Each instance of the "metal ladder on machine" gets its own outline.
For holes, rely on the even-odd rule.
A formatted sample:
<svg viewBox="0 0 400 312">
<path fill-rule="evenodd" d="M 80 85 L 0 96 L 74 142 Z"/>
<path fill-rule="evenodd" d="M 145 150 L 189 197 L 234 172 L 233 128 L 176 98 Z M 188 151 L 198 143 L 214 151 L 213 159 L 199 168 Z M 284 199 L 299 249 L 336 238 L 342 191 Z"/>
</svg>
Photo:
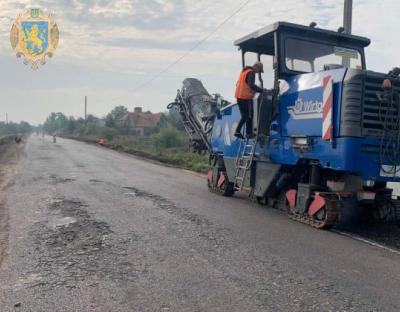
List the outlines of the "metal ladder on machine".
<svg viewBox="0 0 400 312">
<path fill-rule="evenodd" d="M 243 188 L 247 174 L 251 167 L 255 153 L 256 148 L 257 144 L 257 138 L 254 138 L 253 142 L 249 143 L 249 138 L 241 139 L 241 140 L 235 164 L 236 166 L 236 171 L 234 184 L 237 191 L 241 191 Z"/>
</svg>

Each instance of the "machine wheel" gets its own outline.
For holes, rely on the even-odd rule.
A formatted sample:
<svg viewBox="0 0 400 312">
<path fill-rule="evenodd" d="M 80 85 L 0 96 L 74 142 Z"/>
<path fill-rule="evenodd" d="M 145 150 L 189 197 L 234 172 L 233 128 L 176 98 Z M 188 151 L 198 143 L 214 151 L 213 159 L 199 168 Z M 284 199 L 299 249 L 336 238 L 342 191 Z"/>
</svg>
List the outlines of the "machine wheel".
<svg viewBox="0 0 400 312">
<path fill-rule="evenodd" d="M 374 206 L 372 212 L 372 216 L 376 221 L 380 222 L 384 221 L 388 221 L 392 219 L 396 219 L 396 206 L 392 201 L 391 199 L 387 198 L 382 198 L 380 202 L 375 205 Z"/>
<path fill-rule="evenodd" d="M 229 182 L 227 174 L 225 171 L 221 171 L 219 174 L 219 178 L 217 182 L 217 190 L 221 195 L 229 197 L 233 195 L 234 195 L 234 183 Z M 223 181 L 220 185 L 220 180 L 223 179 Z"/>
<path fill-rule="evenodd" d="M 289 197 L 286 202 L 287 204 L 288 217 L 299 222 L 307 224 L 315 228 L 320 229 L 328 229 L 337 224 L 340 218 L 340 211 L 341 207 L 340 202 L 336 196 L 328 194 L 319 197 L 324 199 L 323 205 L 314 215 L 310 216 L 307 212 L 303 214 L 302 213 L 298 213 L 292 203 L 292 208 L 289 199 L 293 198 L 293 192 L 288 195 L 292 197 Z M 309 208 L 311 208 L 312 202 Z"/>
<path fill-rule="evenodd" d="M 315 214 L 314 218 L 319 221 L 322 222 L 324 222 L 326 219 L 327 214 L 326 210 L 327 212 L 326 206 L 324 207 L 319 211 Z"/>
<path fill-rule="evenodd" d="M 214 170 L 210 170 L 207 177 L 207 186 L 209 190 L 209 191 L 220 194 L 227 197 L 232 196 L 233 196 L 235 191 L 234 187 L 234 183 L 230 182 L 229 183 L 228 177 L 225 171 L 219 171 L 217 176 L 219 177 L 215 180 Z"/>
<path fill-rule="evenodd" d="M 257 203 L 263 206 L 269 205 L 268 204 L 268 198 L 259 196 L 257 196 L 256 199 Z"/>
<path fill-rule="evenodd" d="M 209 177 L 207 179 L 207 187 L 210 192 L 214 192 L 213 182 L 212 178 L 212 174 L 211 177 L 211 181 Z M 208 177 L 210 174 L 209 172 Z"/>
</svg>

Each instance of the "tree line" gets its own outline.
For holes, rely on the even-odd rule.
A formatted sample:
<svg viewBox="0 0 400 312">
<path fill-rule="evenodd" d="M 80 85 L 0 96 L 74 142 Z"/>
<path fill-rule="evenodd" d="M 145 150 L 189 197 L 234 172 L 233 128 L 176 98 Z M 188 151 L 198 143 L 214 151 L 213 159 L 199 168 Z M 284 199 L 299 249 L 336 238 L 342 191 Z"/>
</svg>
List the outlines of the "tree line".
<svg viewBox="0 0 400 312">
<path fill-rule="evenodd" d="M 22 121 L 19 123 L 11 122 L 5 123 L 7 122 L 0 122 L 0 136 L 7 135 L 26 134 L 32 132 L 32 131 L 34 127 L 27 122 L 26 121 Z"/>
<path fill-rule="evenodd" d="M 130 111 L 124 106 L 117 106 L 106 115 L 103 119 L 89 113 L 86 119 L 82 118 L 76 118 L 72 116 L 67 116 L 60 112 L 52 112 L 46 119 L 42 126 L 45 133 L 88 138 L 98 138 L 102 137 L 109 141 L 121 136 L 135 136 L 136 132 L 130 128 L 129 123 L 124 123 L 120 120 Z M 186 138 L 186 135 L 183 131 L 183 126 L 179 118 L 178 113 L 170 112 L 162 114 L 159 125 L 153 129 L 153 133 L 150 137 L 154 139 L 158 138 L 158 141 L 169 142 L 168 145 L 176 144 L 181 145 Z"/>
</svg>

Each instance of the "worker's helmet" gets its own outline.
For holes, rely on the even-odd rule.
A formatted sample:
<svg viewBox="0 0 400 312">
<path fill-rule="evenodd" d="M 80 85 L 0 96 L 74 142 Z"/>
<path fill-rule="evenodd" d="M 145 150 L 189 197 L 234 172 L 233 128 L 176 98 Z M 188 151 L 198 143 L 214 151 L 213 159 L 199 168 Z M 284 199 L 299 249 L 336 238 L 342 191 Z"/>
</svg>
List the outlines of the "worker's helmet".
<svg viewBox="0 0 400 312">
<path fill-rule="evenodd" d="M 253 68 L 259 68 L 261 73 L 262 73 L 264 72 L 263 67 L 263 63 L 258 61 L 254 63 Z"/>
</svg>

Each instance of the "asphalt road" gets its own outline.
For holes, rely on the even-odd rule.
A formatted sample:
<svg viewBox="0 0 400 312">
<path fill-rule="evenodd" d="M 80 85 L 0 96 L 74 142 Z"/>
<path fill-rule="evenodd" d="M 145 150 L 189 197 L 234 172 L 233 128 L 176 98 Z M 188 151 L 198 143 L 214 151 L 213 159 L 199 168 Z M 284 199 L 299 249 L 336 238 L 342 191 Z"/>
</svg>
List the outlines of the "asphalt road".
<svg viewBox="0 0 400 312">
<path fill-rule="evenodd" d="M 54 145 L 50 139 L 32 136 L 20 158 L 14 178 L 8 183 L 6 204 L 0 208 L 7 212 L 7 243 L 1 242 L 6 255 L 0 262 L 0 311 L 273 311 L 400 311 L 400 255 L 330 232 L 316 230 L 290 220 L 281 212 L 254 204 L 243 198 L 226 198 L 207 192 L 205 177 L 182 170 L 165 167 L 110 150 L 74 141 L 61 139 Z"/>
</svg>

